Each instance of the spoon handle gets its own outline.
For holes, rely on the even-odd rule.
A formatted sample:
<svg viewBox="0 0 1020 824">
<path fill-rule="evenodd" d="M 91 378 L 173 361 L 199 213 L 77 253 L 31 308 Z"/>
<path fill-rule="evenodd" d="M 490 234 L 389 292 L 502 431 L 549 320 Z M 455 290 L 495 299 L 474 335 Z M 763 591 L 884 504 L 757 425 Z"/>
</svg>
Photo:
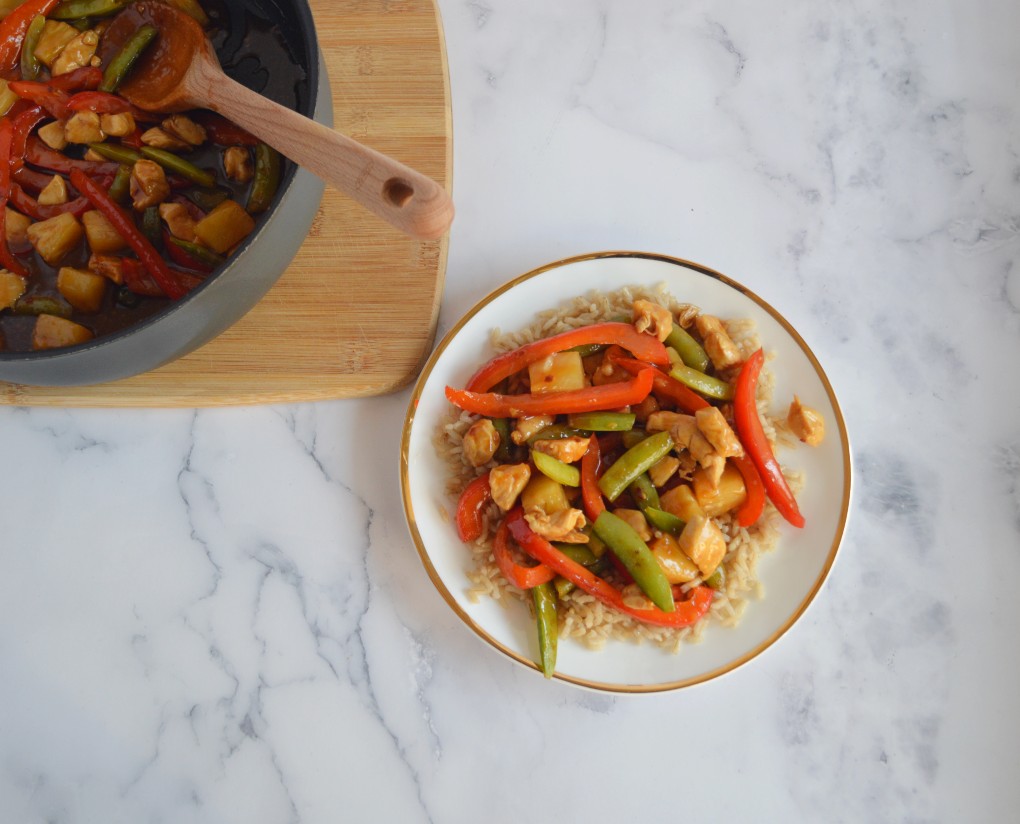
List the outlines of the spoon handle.
<svg viewBox="0 0 1020 824">
<path fill-rule="evenodd" d="M 450 196 L 436 181 L 383 154 L 272 101 L 221 74 L 215 83 L 203 84 L 204 105 L 224 115 L 406 234 L 416 238 L 433 239 L 447 233 L 455 211 Z"/>
</svg>

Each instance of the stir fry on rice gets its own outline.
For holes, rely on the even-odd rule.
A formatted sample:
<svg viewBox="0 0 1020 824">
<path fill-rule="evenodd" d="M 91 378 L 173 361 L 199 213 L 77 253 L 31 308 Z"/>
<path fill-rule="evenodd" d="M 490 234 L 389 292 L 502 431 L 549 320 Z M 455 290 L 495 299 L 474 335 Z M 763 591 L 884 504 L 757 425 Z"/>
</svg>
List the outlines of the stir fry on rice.
<svg viewBox="0 0 1020 824">
<path fill-rule="evenodd" d="M 778 517 L 799 528 L 805 523 L 794 493 L 800 478 L 785 475 L 774 454 L 779 440 L 817 445 L 825 435 L 822 415 L 794 398 L 787 419 L 774 420 L 767 415 L 772 383 L 762 349 L 749 321 L 726 321 L 676 300 L 661 288 L 585 296 L 562 311 L 547 313 L 535 326 L 510 339 L 495 341 L 501 353 L 480 367 L 463 388 L 446 387 L 446 396 L 458 411 L 442 428 L 438 444 L 451 461 L 457 532 L 475 553 L 474 593 L 530 599 L 538 629 L 538 663 L 548 678 L 554 671 L 558 637 L 577 637 L 596 648 L 611 638 L 646 639 L 676 650 L 684 640 L 696 640 L 710 618 L 732 626 L 757 588 L 754 569 L 758 556 L 776 543 Z"/>
</svg>

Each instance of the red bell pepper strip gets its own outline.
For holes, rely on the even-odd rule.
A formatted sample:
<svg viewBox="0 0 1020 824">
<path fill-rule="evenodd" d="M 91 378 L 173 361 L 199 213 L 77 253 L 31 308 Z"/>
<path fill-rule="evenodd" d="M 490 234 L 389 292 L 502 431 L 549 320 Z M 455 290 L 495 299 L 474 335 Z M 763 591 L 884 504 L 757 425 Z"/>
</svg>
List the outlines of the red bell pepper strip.
<svg viewBox="0 0 1020 824">
<path fill-rule="evenodd" d="M 736 516 L 738 525 L 745 528 L 754 524 L 761 516 L 764 509 L 765 499 L 765 492 L 763 482 L 753 462 L 746 454 L 730 458 L 743 478 L 746 490 L 746 498 L 736 512 Z"/>
<path fill-rule="evenodd" d="M 60 214 L 69 213 L 79 217 L 93 208 L 89 201 L 84 197 L 80 197 L 66 203 L 45 205 L 39 204 L 37 200 L 29 196 L 19 184 L 11 184 L 10 189 L 10 203 L 19 211 L 35 220 L 45 220 Z"/>
<path fill-rule="evenodd" d="M 203 261 L 192 255 L 187 251 L 174 243 L 171 239 L 171 233 L 164 229 L 163 231 L 164 247 L 168 255 L 175 264 L 206 274 L 212 273 L 214 267 L 210 264 Z"/>
<path fill-rule="evenodd" d="M 145 297 L 164 298 L 165 294 L 158 284 L 149 274 L 141 262 L 133 258 L 122 258 L 121 272 L 123 277 L 124 284 L 131 292 Z M 195 275 L 175 269 L 171 270 L 183 286 L 189 290 L 200 284 L 203 279 Z"/>
<path fill-rule="evenodd" d="M 52 175 L 44 173 L 23 165 L 15 169 L 13 167 L 11 176 L 13 181 L 18 183 L 26 190 L 36 194 L 52 181 Z M 16 164 L 12 163 L 12 167 Z"/>
<path fill-rule="evenodd" d="M 507 514 L 506 523 L 512 536 L 526 553 L 609 606 L 646 623 L 679 628 L 696 623 L 709 610 L 713 597 L 713 592 L 708 586 L 699 586 L 693 589 L 688 600 L 676 602 L 674 612 L 665 612 L 657 607 L 638 609 L 628 606 L 624 601 L 621 592 L 608 582 L 566 556 L 546 540 L 532 531 L 525 520 L 522 509 L 517 507 Z"/>
<path fill-rule="evenodd" d="M 608 322 L 576 328 L 523 346 L 494 358 L 482 366 L 468 382 L 466 389 L 473 392 L 486 392 L 501 381 L 533 363 L 551 355 L 580 345 L 597 344 L 617 344 L 632 353 L 637 359 L 653 364 L 666 366 L 669 362 L 664 345 L 651 335 L 637 332 L 631 324 L 616 322 Z"/>
<path fill-rule="evenodd" d="M 47 170 L 64 174 L 68 174 L 74 169 L 79 169 L 91 175 L 102 174 L 115 175 L 121 164 L 110 161 L 92 161 L 72 159 L 61 153 L 49 148 L 37 136 L 33 135 L 27 139 L 25 158 L 28 163 Z"/>
<path fill-rule="evenodd" d="M 85 66 L 51 78 L 46 82 L 51 88 L 67 92 L 73 92 L 96 89 L 102 81 L 102 71 L 99 67 Z"/>
<path fill-rule="evenodd" d="M 483 529 L 482 511 L 487 503 L 491 500 L 491 492 L 488 472 L 474 479 L 463 491 L 458 500 L 455 518 L 458 535 L 463 542 L 469 543 L 474 541 L 481 536 Z"/>
<path fill-rule="evenodd" d="M 653 393 L 669 400 L 687 413 L 692 414 L 699 409 L 711 405 L 705 399 L 674 378 L 657 370 L 653 381 Z M 638 360 L 616 356 L 612 356 L 611 361 L 635 375 L 642 369 L 647 368 L 647 364 Z"/>
<path fill-rule="evenodd" d="M 598 474 L 600 459 L 600 451 L 598 439 L 594 434 L 590 436 L 588 449 L 582 458 L 580 467 L 582 499 L 586 516 L 593 522 L 605 508 L 605 503 L 598 485 Z"/>
<path fill-rule="evenodd" d="M 13 255 L 8 244 L 6 226 L 6 208 L 11 187 L 10 176 L 10 160 L 13 135 L 13 127 L 11 121 L 5 118 L 0 118 L 0 262 L 7 270 L 24 278 L 28 277 L 29 273 L 25 266 Z"/>
<path fill-rule="evenodd" d="M 39 123 L 47 117 L 40 107 L 34 106 L 23 111 L 12 119 L 12 141 L 9 159 L 12 173 L 23 167 L 27 141 L 29 134 Z"/>
<path fill-rule="evenodd" d="M 27 0 L 8 14 L 0 24 L 0 75 L 6 74 L 14 69 L 19 62 L 22 44 L 24 37 L 31 22 L 37 15 L 47 16 L 59 2 L 59 0 Z"/>
<path fill-rule="evenodd" d="M 510 531 L 505 519 L 498 528 L 493 543 L 493 556 L 500 571 L 509 583 L 523 590 L 529 589 L 552 580 L 556 574 L 552 569 L 542 563 L 531 567 L 518 564 L 513 557 L 509 542 Z"/>
<path fill-rule="evenodd" d="M 158 252 L 136 226 L 133 220 L 108 194 L 106 190 L 90 179 L 81 169 L 75 168 L 70 171 L 70 183 L 103 214 L 132 249 L 167 296 L 172 299 L 178 299 L 188 291 Z"/>
<path fill-rule="evenodd" d="M 79 92 L 70 97 L 66 103 L 67 108 L 72 111 L 90 111 L 101 114 L 114 114 L 129 113 L 136 117 L 144 117 L 143 113 L 123 98 L 111 93 L 90 90 Z"/>
<path fill-rule="evenodd" d="M 504 395 L 496 393 L 479 393 L 446 386 L 446 396 L 455 406 L 470 412 L 491 417 L 521 417 L 527 415 L 562 414 L 613 409 L 639 403 L 647 397 L 651 390 L 653 368 L 648 368 L 631 380 L 574 390 L 536 394 Z"/>
<path fill-rule="evenodd" d="M 743 364 L 736 382 L 734 400 L 734 420 L 737 433 L 744 447 L 761 476 L 766 493 L 782 516 L 795 527 L 804 527 L 805 521 L 763 430 L 756 405 L 756 390 L 758 378 L 764 362 L 763 350 L 759 349 Z"/>
<path fill-rule="evenodd" d="M 72 113 L 67 106 L 70 96 L 64 91 L 52 87 L 45 82 L 20 80 L 9 82 L 8 87 L 21 98 L 29 100 L 45 109 L 54 117 L 61 120 L 69 117 Z"/>
</svg>

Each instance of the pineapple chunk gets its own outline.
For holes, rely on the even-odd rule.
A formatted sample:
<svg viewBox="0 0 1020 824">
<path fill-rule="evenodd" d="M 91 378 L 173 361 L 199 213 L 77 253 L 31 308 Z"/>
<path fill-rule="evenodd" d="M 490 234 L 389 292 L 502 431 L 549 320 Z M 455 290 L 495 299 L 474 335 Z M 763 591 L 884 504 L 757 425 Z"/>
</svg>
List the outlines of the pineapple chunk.
<svg viewBox="0 0 1020 824">
<path fill-rule="evenodd" d="M 38 203 L 41 205 L 54 205 L 67 203 L 69 200 L 68 188 L 65 179 L 59 175 L 54 175 L 49 182 L 40 192 L 38 196 Z"/>
<path fill-rule="evenodd" d="M 44 143 L 51 148 L 58 151 L 62 150 L 66 147 L 68 142 L 65 136 L 64 123 L 58 120 L 55 120 L 39 128 L 37 134 Z"/>
<path fill-rule="evenodd" d="M 581 356 L 579 352 L 566 351 L 553 354 L 528 366 L 532 394 L 581 389 L 585 387 L 585 378 Z"/>
<path fill-rule="evenodd" d="M 253 231 L 255 224 L 254 220 L 235 200 L 227 199 L 218 205 L 195 225 L 195 234 L 200 242 L 220 254 L 224 254 Z"/>
<path fill-rule="evenodd" d="M 563 486 L 557 482 L 540 473 L 533 473 L 532 477 L 521 494 L 520 501 L 526 512 L 540 510 L 550 515 L 569 508 L 569 503 Z"/>
<path fill-rule="evenodd" d="M 5 115 L 20 98 L 13 91 L 9 89 L 7 80 L 0 79 L 0 116 Z"/>
<path fill-rule="evenodd" d="M 684 584 L 700 576 L 700 572 L 696 564 L 682 551 L 676 538 L 668 533 L 662 533 L 648 546 L 670 584 Z"/>
<path fill-rule="evenodd" d="M 60 54 L 70 42 L 80 35 L 78 30 L 63 21 L 47 20 L 42 30 L 36 45 L 34 53 L 37 58 L 48 67 L 52 67 Z"/>
<path fill-rule="evenodd" d="M 67 267 L 61 267 L 58 272 L 57 283 L 58 290 L 71 306 L 81 312 L 88 313 L 98 312 L 101 307 L 107 281 L 104 277 L 91 271 Z"/>
<path fill-rule="evenodd" d="M 92 253 L 104 254 L 118 251 L 126 247 L 126 242 L 113 226 L 103 213 L 96 210 L 91 210 L 83 214 L 81 219 L 84 225 L 84 230 Z"/>
<path fill-rule="evenodd" d="M 13 249 L 27 249 L 29 242 L 27 231 L 32 222 L 30 218 L 7 207 L 5 211 L 5 226 L 6 234 L 9 246 Z"/>
<path fill-rule="evenodd" d="M 660 495 L 660 504 L 662 509 L 687 522 L 691 521 L 695 517 L 704 514 L 689 485 L 680 485 Z"/>
<path fill-rule="evenodd" d="M 52 315 L 42 314 L 37 317 L 32 336 L 32 349 L 39 350 L 69 346 L 90 340 L 93 336 L 92 332 L 80 324 Z"/>
<path fill-rule="evenodd" d="M 25 291 L 26 285 L 24 280 L 17 274 L 4 270 L 0 270 L 0 310 L 12 307 Z"/>
<path fill-rule="evenodd" d="M 734 465 L 727 463 L 717 484 L 714 488 L 710 474 L 704 467 L 699 467 L 693 475 L 692 482 L 694 495 L 704 514 L 710 517 L 716 517 L 730 511 L 743 504 L 747 496 L 746 488 L 742 475 Z"/>
<path fill-rule="evenodd" d="M 34 223 L 28 227 L 27 232 L 29 240 L 46 263 L 56 267 L 64 257 L 68 253 L 79 243 L 83 235 L 83 229 L 78 220 L 71 213 L 64 213 L 42 221 Z"/>
</svg>

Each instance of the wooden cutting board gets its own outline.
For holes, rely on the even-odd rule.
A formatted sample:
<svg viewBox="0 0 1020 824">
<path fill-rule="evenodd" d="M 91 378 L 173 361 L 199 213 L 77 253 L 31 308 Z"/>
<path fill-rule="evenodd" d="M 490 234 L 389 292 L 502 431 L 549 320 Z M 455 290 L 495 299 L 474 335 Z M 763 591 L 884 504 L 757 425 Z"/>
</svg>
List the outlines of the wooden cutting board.
<svg viewBox="0 0 1020 824">
<path fill-rule="evenodd" d="M 91 387 L 32 387 L 0 382 L 0 401 L 8 404 L 104 407 L 189 407 L 300 401 L 378 395 L 397 389 L 415 377 L 432 345 L 445 271 L 448 239 L 424 242 L 407 238 L 328 187 L 310 232 L 292 264 L 261 302 L 234 326 L 213 341 L 189 355 L 144 375 Z M 449 188 L 452 163 L 450 94 L 441 20 L 433 0 L 310 0 L 332 91 L 336 128 L 426 174 Z"/>
</svg>

